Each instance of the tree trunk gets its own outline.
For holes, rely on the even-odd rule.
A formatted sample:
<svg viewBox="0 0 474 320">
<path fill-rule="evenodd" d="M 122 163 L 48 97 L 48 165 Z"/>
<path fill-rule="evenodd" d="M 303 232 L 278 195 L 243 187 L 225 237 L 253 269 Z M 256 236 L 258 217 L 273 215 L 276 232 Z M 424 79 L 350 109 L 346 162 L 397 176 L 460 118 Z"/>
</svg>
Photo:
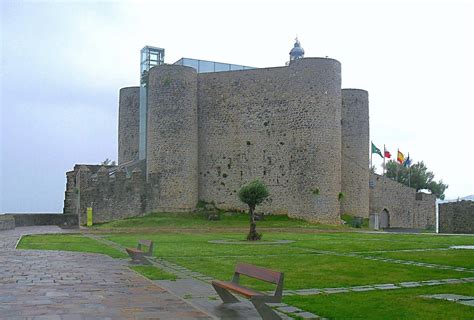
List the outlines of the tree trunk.
<svg viewBox="0 0 474 320">
<path fill-rule="evenodd" d="M 256 229 L 255 216 L 254 209 L 255 211 L 255 206 L 253 205 L 249 205 L 249 213 L 250 225 L 250 229 L 247 238 L 247 240 L 251 241 L 260 240 L 261 236 L 261 235 L 257 233 Z"/>
</svg>

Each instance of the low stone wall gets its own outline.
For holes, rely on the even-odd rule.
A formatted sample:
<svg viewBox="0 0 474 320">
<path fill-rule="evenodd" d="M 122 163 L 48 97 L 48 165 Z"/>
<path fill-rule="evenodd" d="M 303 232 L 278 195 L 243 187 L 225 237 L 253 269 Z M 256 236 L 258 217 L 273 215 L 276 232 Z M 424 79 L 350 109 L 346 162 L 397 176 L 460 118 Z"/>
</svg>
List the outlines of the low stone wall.
<svg viewBox="0 0 474 320">
<path fill-rule="evenodd" d="M 413 188 L 408 187 L 385 176 L 381 176 L 376 174 L 370 174 L 370 212 L 373 214 L 379 214 L 379 223 L 382 228 L 400 228 L 419 229 L 434 228 L 436 221 L 436 199 L 435 195 L 418 192 Z"/>
<path fill-rule="evenodd" d="M 131 173 L 121 168 L 110 174 L 115 168 L 102 166 L 76 165 L 73 171 L 67 172 L 67 180 L 64 207 L 64 214 L 72 214 L 79 213 L 79 225 L 85 225 L 87 220 L 87 207 L 91 207 L 93 211 L 93 223 L 101 223 L 131 217 L 140 216 L 153 211 L 157 207 L 154 203 L 155 194 L 160 192 L 151 184 L 146 182 L 143 172 L 138 165 Z"/>
<path fill-rule="evenodd" d="M 465 233 L 474 234 L 474 201 L 460 201 L 458 202 L 454 202 L 439 204 L 439 233 Z"/>
<path fill-rule="evenodd" d="M 56 225 L 63 228 L 78 228 L 78 215 L 74 214 L 57 214 L 35 213 L 31 214 L 26 213 L 22 214 L 7 214 L 5 215 L 14 218 L 14 226 L 19 227 L 28 226 L 51 225 Z"/>
<path fill-rule="evenodd" d="M 0 231 L 5 230 L 15 229 L 15 221 L 13 217 L 8 215 L 0 215 Z"/>
</svg>

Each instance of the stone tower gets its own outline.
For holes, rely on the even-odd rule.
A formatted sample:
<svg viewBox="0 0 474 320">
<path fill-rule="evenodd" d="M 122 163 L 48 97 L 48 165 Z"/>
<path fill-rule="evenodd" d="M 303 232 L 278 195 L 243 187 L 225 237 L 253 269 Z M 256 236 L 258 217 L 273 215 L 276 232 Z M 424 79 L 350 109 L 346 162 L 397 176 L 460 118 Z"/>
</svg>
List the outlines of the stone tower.
<svg viewBox="0 0 474 320">
<path fill-rule="evenodd" d="M 139 95 L 140 87 L 127 87 L 121 89 L 119 95 L 119 110 L 118 133 L 118 164 L 120 165 L 138 159 L 139 137 Z"/>
<path fill-rule="evenodd" d="M 341 169 L 342 173 L 342 191 L 345 196 L 341 204 L 341 212 L 356 216 L 368 218 L 369 214 L 369 119 L 368 92 L 360 89 L 342 89 L 342 165 Z"/>
<path fill-rule="evenodd" d="M 271 197 L 261 208 L 267 212 L 284 213 L 314 221 L 329 223 L 339 223 L 339 203 L 337 198 L 341 188 L 341 69 L 339 61 L 322 58 L 306 58 L 294 61 L 286 67 L 215 73 L 199 74 L 198 106 L 199 116 L 199 198 L 209 202 L 213 201 L 220 207 L 246 209 L 235 194 L 242 185 L 258 177 L 269 186 Z M 319 195 L 315 195 L 314 189 L 320 189 Z"/>
<path fill-rule="evenodd" d="M 148 107 L 146 161 L 146 175 L 149 182 L 156 187 L 157 206 L 153 210 L 164 211 L 189 211 L 196 207 L 198 200 L 198 143 L 197 120 L 197 72 L 194 68 L 175 65 L 161 65 L 150 68 L 148 82 Z"/>
</svg>

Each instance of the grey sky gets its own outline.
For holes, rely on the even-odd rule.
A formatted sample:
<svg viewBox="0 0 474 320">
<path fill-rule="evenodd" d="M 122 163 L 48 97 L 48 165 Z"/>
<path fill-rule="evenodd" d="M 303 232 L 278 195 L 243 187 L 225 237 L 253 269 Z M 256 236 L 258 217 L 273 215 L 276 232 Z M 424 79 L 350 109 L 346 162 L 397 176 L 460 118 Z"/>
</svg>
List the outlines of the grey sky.
<svg viewBox="0 0 474 320">
<path fill-rule="evenodd" d="M 107 158 L 117 159 L 117 113 L 119 88 L 138 84 L 139 70 L 139 51 L 145 44 L 166 48 L 165 62 L 171 63 L 184 56 L 260 67 L 281 66 L 288 60 L 288 54 L 297 33 L 307 56 L 328 56 L 342 62 L 343 87 L 360 88 L 370 91 L 371 138 L 380 149 L 385 143 L 393 155 L 398 147 L 416 161 L 423 160 L 436 176 L 449 184 L 447 198 L 474 194 L 473 64 L 473 6 L 468 1 L 457 3 L 448 2 L 360 3 L 274 1 L 268 2 L 247 1 L 231 4 L 214 3 L 200 4 L 177 2 L 164 3 L 134 2 L 74 2 L 2 1 L 1 8 L 1 102 L 0 212 L 42 211 L 57 212 L 62 210 L 66 172 L 76 163 L 98 163 Z M 377 166 L 382 161 L 374 157 Z"/>
</svg>

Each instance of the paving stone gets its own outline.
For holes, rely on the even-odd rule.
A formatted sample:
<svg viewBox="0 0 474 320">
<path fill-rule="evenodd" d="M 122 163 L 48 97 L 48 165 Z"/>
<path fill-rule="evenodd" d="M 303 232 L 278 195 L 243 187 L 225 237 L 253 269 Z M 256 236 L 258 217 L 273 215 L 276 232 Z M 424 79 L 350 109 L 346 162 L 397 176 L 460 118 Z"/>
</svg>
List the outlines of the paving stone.
<svg viewBox="0 0 474 320">
<path fill-rule="evenodd" d="M 435 285 L 439 285 L 443 283 L 437 280 L 429 280 L 427 281 L 421 281 L 422 286 L 423 285 L 429 285 L 427 286 Z"/>
<path fill-rule="evenodd" d="M 423 295 L 423 297 L 445 300 L 457 302 L 460 301 L 467 301 L 474 300 L 474 297 L 461 295 L 453 294 L 435 294 L 433 295 Z"/>
<path fill-rule="evenodd" d="M 442 281 L 440 282 L 455 284 L 464 282 L 460 279 L 443 279 L 439 281 Z"/>
<path fill-rule="evenodd" d="M 400 287 L 393 284 L 381 284 L 379 285 L 374 285 L 373 287 L 380 290 L 385 290 L 396 289 L 400 288 Z"/>
<path fill-rule="evenodd" d="M 345 288 L 327 288 L 323 289 L 324 292 L 329 294 L 340 293 L 349 292 L 349 289 Z"/>
<path fill-rule="evenodd" d="M 27 227 L 0 232 L 0 275 L 8 274 L 12 276 L 0 278 L 0 318 L 11 319 L 19 318 L 26 319 L 117 319 L 130 318 L 135 319 L 150 318 L 173 319 L 212 319 L 209 315 L 199 310 L 131 270 L 125 265 L 123 260 L 113 259 L 105 255 L 73 252 L 30 250 L 15 250 L 14 247 L 19 236 L 24 234 L 53 233 L 64 232 L 58 227 Z M 2 310 L 1 305 L 9 304 L 7 311 Z"/>
<path fill-rule="evenodd" d="M 301 312 L 302 310 L 296 307 L 290 306 L 284 306 L 282 307 L 278 307 L 277 310 L 286 313 L 292 313 Z"/>
<path fill-rule="evenodd" d="M 375 288 L 371 286 L 359 286 L 355 287 L 351 287 L 350 290 L 357 292 L 370 291 L 375 290 Z"/>
<path fill-rule="evenodd" d="M 297 313 L 294 315 L 302 318 L 305 319 L 318 319 L 319 317 L 312 313 L 308 312 L 299 312 L 301 313 Z"/>
<path fill-rule="evenodd" d="M 283 295 L 289 296 L 291 295 L 295 295 L 296 293 L 295 291 L 291 290 L 283 290 Z"/>
<path fill-rule="evenodd" d="M 317 289 L 300 289 L 295 291 L 297 295 L 313 295 L 320 294 L 321 292 L 321 290 Z"/>
<path fill-rule="evenodd" d="M 422 285 L 418 282 L 403 282 L 399 284 L 402 287 L 418 287 Z"/>
<path fill-rule="evenodd" d="M 272 307 L 283 307 L 288 305 L 285 303 L 268 303 L 267 305 L 271 306 Z"/>
</svg>

